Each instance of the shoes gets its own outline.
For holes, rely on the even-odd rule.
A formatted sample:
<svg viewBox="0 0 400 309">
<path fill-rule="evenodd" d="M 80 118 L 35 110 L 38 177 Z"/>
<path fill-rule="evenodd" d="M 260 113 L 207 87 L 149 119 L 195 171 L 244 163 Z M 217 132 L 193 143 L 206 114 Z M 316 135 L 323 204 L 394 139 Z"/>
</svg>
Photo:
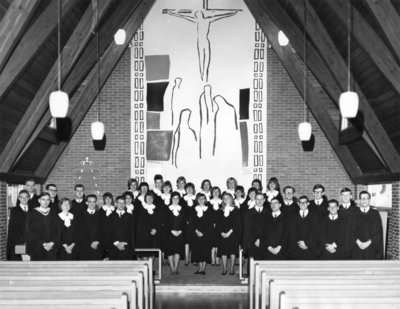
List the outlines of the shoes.
<svg viewBox="0 0 400 309">
<path fill-rule="evenodd" d="M 199 271 L 197 271 L 193 274 L 197 274 L 195 275 L 202 273 Z"/>
<path fill-rule="evenodd" d="M 177 269 L 175 272 L 175 275 L 179 275 L 179 271 Z"/>
<path fill-rule="evenodd" d="M 234 275 L 235 273 L 236 272 L 232 271 L 231 270 L 230 275 Z"/>
<path fill-rule="evenodd" d="M 211 266 L 216 266 L 216 264 L 215 263 L 211 263 Z"/>
<path fill-rule="evenodd" d="M 199 271 L 199 274 L 204 275 L 206 274 L 205 271 L 201 271 L 200 273 Z"/>
<path fill-rule="evenodd" d="M 225 275 L 227 274 L 227 270 L 225 270 L 220 274 Z"/>
</svg>

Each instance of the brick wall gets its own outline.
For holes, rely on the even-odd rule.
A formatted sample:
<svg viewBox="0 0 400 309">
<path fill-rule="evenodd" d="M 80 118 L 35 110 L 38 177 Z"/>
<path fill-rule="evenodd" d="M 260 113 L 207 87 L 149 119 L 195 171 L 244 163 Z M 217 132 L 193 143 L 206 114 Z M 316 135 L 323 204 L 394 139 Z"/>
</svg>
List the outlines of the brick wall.
<svg viewBox="0 0 400 309">
<path fill-rule="evenodd" d="M 94 176 L 96 179 L 92 181 L 97 183 L 100 194 L 109 191 L 116 195 L 126 189 L 126 182 L 130 175 L 130 50 L 127 50 L 119 62 L 103 88 L 101 92 L 101 121 L 105 123 L 106 145 L 104 150 L 95 150 L 92 141 L 90 127 L 92 122 L 96 121 L 97 109 L 97 105 L 94 103 L 78 129 L 75 133 L 70 143 L 57 163 L 49 177 L 47 183 L 55 183 L 58 187 L 58 193 L 60 197 L 73 197 L 73 188 L 75 183 L 86 182 L 78 179 L 82 165 L 79 163 L 87 157 L 93 162 Z M 85 179 L 90 178 L 90 171 L 85 170 Z"/>
<path fill-rule="evenodd" d="M 6 251 L 7 231 L 7 186 L 6 182 L 2 181 L 0 181 L 0 260 L 6 260 Z"/>
<path fill-rule="evenodd" d="M 393 259 L 400 260 L 400 182 L 395 182 L 392 186 L 392 211 L 389 220 L 388 243 L 387 254 L 387 259 Z"/>
<path fill-rule="evenodd" d="M 299 122 L 303 122 L 303 99 L 290 79 L 272 48 L 268 50 L 268 77 L 267 94 L 268 98 L 267 115 L 267 135 L 268 141 L 267 148 L 267 173 L 269 177 L 277 176 L 282 187 L 289 184 L 295 187 L 298 196 L 304 194 L 312 198 L 312 188 L 315 183 L 322 183 L 326 189 L 326 193 L 329 198 L 339 198 L 340 189 L 345 186 L 355 191 L 355 187 L 350 180 L 325 136 L 312 116 L 310 118 L 315 138 L 315 146 L 313 151 L 305 152 L 299 139 L 297 130 Z"/>
</svg>

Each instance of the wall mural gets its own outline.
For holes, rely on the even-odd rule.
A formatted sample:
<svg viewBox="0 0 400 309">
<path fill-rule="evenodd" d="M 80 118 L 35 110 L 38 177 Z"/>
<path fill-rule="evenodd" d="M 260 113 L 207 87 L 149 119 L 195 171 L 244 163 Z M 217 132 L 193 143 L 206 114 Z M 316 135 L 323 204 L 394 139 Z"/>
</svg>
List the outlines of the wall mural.
<svg viewBox="0 0 400 309">
<path fill-rule="evenodd" d="M 159 0 L 154 5 L 134 38 L 131 51 L 132 115 L 131 132 L 132 146 L 131 174 L 142 182 L 145 178 L 150 181 L 155 173 L 161 173 L 174 182 L 178 176 L 184 175 L 198 186 L 203 178 L 210 178 L 214 184 L 225 188 L 225 180 L 231 176 L 238 177 L 243 184 L 249 184 L 254 177 L 265 181 L 266 163 L 266 39 L 242 0 Z"/>
</svg>

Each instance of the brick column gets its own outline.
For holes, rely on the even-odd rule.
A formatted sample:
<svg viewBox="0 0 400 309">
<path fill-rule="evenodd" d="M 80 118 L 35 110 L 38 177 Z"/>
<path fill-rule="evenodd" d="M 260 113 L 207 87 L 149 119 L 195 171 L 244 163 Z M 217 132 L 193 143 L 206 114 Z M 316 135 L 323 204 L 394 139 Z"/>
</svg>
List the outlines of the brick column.
<svg viewBox="0 0 400 309">
<path fill-rule="evenodd" d="M 6 260 L 6 252 L 7 232 L 7 186 L 6 182 L 2 181 L 0 181 L 0 260 Z"/>
<path fill-rule="evenodd" d="M 389 218 L 388 238 L 387 259 L 400 260 L 400 182 L 395 182 L 392 186 L 392 212 Z"/>
</svg>

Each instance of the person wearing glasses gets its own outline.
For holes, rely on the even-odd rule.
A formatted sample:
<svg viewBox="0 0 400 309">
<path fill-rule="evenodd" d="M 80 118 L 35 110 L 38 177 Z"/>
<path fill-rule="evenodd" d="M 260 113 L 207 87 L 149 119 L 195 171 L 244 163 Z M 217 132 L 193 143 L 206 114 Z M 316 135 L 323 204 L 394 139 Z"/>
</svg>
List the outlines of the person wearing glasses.
<svg viewBox="0 0 400 309">
<path fill-rule="evenodd" d="M 57 194 L 57 186 L 54 184 L 48 184 L 46 187 L 46 192 L 49 194 L 50 198 L 50 202 L 49 207 L 52 212 L 58 213 L 59 211 L 59 198 Z"/>
</svg>

